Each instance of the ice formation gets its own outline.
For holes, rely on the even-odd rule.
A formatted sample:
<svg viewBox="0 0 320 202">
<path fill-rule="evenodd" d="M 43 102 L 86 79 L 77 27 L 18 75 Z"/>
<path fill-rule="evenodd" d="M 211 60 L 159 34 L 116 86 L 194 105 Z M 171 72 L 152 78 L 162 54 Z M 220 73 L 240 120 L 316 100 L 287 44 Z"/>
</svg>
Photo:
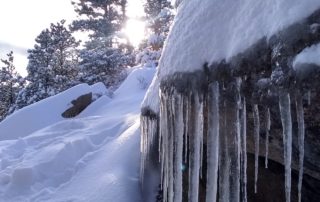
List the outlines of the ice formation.
<svg viewBox="0 0 320 202">
<path fill-rule="evenodd" d="M 296 98 L 296 109 L 297 113 L 298 131 L 298 136 L 299 154 L 299 170 L 298 189 L 298 201 L 301 202 L 301 195 L 302 185 L 303 173 L 304 155 L 304 139 L 305 133 L 304 114 L 303 103 L 302 99 L 302 95 L 299 93 L 297 93 Z"/>
<path fill-rule="evenodd" d="M 259 138 L 260 140 L 260 123 L 259 112 L 258 105 L 255 104 L 253 107 L 254 126 L 254 135 L 255 153 L 255 170 L 254 183 L 255 181 L 254 188 L 254 192 L 257 193 L 257 189 L 258 173 L 258 169 L 259 151 L 259 147 L 260 143 Z"/>
<path fill-rule="evenodd" d="M 319 64 L 295 63 L 298 54 L 309 53 L 306 49 L 320 42 L 319 34 L 320 30 L 314 24 L 320 24 L 320 1 L 314 0 L 299 1 L 277 0 L 264 1 L 244 0 L 237 1 L 231 0 L 218 1 L 206 0 L 191 0 L 182 2 L 162 55 L 156 75 L 149 89 L 142 105 L 142 109 L 147 109 L 156 115 L 156 126 L 152 125 L 148 121 L 144 122 L 146 128 L 152 127 L 159 128 L 158 148 L 151 148 L 152 141 L 143 142 L 144 147 L 159 151 L 161 167 L 161 184 L 165 202 L 178 201 L 199 201 L 204 188 L 206 201 L 247 201 L 247 125 L 253 125 L 255 155 L 255 192 L 260 192 L 257 188 L 260 147 L 260 132 L 266 131 L 265 148 L 265 167 L 268 167 L 269 151 L 269 137 L 271 129 L 271 112 L 277 111 L 279 115 L 272 119 L 282 119 L 285 177 L 285 200 L 290 202 L 291 194 L 292 134 L 293 133 L 290 101 L 294 100 L 292 91 L 297 91 L 303 95 L 313 89 L 312 82 L 316 81 L 316 77 L 305 79 L 308 72 L 298 73 L 302 67 L 314 69 Z M 301 188 L 303 169 L 303 144 L 304 130 L 302 101 L 296 97 L 299 131 L 299 197 L 301 201 Z M 153 137 L 149 129 L 142 133 L 143 138 Z M 142 119 L 154 119 L 147 112 Z M 147 156 L 146 152 L 141 156 Z M 273 104 L 278 101 L 278 105 Z"/>
<path fill-rule="evenodd" d="M 283 136 L 284 154 L 285 174 L 285 186 L 286 198 L 286 202 L 290 202 L 291 196 L 291 171 L 292 151 L 292 126 L 290 101 L 290 97 L 289 93 L 284 93 L 279 96 L 279 103 L 281 118 L 281 120 L 283 128 Z"/>
<path fill-rule="evenodd" d="M 265 168 L 268 168 L 268 161 L 269 145 L 269 138 L 271 126 L 270 110 L 271 109 L 267 108 L 266 113 L 266 129 L 265 127 L 266 133 L 265 149 Z"/>
</svg>

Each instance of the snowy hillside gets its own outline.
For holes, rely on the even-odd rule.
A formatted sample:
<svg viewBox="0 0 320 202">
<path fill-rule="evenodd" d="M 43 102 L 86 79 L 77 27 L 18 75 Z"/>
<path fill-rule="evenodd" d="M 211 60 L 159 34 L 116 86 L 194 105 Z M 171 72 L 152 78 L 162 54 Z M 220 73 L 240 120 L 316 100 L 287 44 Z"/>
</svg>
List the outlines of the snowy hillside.
<svg viewBox="0 0 320 202">
<path fill-rule="evenodd" d="M 154 69 L 136 67 L 111 98 L 103 96 L 94 102 L 77 117 L 70 119 L 63 119 L 60 115 L 68 107 L 68 103 L 80 95 L 97 90 L 98 86 L 92 87 L 83 84 L 21 110 L 12 115 L 0 124 L 0 202 L 49 201 L 91 201 L 140 202 L 139 174 L 140 152 L 140 139 L 139 130 L 140 104 L 144 96 L 146 87 L 150 82 L 154 73 Z"/>
</svg>

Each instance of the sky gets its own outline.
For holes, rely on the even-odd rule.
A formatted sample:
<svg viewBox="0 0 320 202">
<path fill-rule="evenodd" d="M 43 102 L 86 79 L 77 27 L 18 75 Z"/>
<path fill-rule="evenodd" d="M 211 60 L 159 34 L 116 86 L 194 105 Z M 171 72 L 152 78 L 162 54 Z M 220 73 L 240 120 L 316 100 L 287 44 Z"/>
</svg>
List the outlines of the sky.
<svg viewBox="0 0 320 202">
<path fill-rule="evenodd" d="M 49 27 L 51 23 L 55 23 L 65 18 L 69 24 L 77 16 L 71 4 L 71 0 L 0 0 L 0 58 L 6 58 L 6 54 L 12 50 L 14 53 L 15 59 L 14 63 L 20 73 L 24 76 L 26 75 L 27 57 L 27 49 L 33 48 L 35 42 L 35 38 L 39 35 L 41 31 Z M 138 17 L 143 15 L 142 0 L 128 0 L 128 9 L 127 13 L 130 18 Z M 143 30 L 143 26 L 139 23 L 138 27 Z M 135 21 L 129 21 L 133 23 L 138 23 Z M 127 31 L 131 31 L 128 27 Z M 130 27 L 136 27 L 131 25 Z"/>
</svg>

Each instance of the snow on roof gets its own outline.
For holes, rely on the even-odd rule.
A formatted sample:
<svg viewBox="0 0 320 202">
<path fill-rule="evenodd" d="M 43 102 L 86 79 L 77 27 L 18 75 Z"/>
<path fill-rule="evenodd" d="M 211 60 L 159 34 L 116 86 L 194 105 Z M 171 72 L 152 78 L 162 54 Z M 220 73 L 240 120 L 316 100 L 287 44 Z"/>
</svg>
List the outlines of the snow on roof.
<svg viewBox="0 0 320 202">
<path fill-rule="evenodd" d="M 260 39 L 264 37 L 268 38 L 279 31 L 302 19 L 307 17 L 315 11 L 320 8 L 320 0 L 314 0 L 249 0 L 188 0 L 181 3 L 171 31 L 166 42 L 159 64 L 157 75 L 150 88 L 144 101 L 143 106 L 150 106 L 153 110 L 158 111 L 158 93 L 159 83 L 162 78 L 175 72 L 180 72 L 193 71 L 201 68 L 205 62 L 211 63 L 226 59 L 227 61 L 233 56 L 244 51 Z"/>
</svg>

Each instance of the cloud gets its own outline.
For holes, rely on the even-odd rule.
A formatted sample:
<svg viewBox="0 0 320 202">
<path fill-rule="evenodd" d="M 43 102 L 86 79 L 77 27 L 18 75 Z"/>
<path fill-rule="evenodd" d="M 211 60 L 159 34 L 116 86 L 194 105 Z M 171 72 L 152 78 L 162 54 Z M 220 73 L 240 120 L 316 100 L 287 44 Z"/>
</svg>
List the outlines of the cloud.
<svg viewBox="0 0 320 202">
<path fill-rule="evenodd" d="M 2 54 L 6 54 L 10 52 L 11 51 L 15 52 L 14 53 L 14 54 L 18 54 L 22 55 L 27 56 L 27 48 L 21 47 L 15 45 L 0 41 L 0 53 Z"/>
</svg>

